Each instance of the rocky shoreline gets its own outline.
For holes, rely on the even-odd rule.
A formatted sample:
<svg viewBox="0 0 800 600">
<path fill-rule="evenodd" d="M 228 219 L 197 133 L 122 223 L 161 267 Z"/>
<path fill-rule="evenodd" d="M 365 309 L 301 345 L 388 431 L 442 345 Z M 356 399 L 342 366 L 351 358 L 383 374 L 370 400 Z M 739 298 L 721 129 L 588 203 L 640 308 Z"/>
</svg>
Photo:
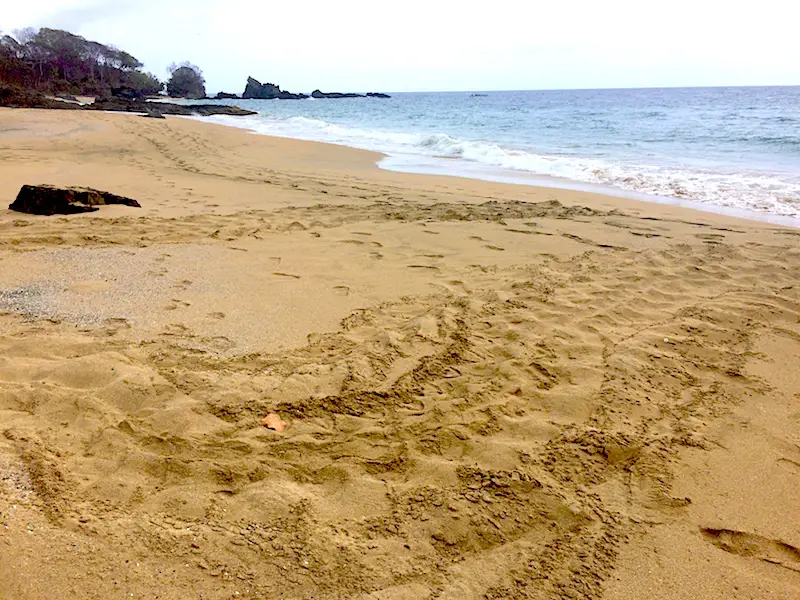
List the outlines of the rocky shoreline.
<svg viewBox="0 0 800 600">
<path fill-rule="evenodd" d="M 214 104 L 197 104 L 185 105 L 162 101 L 151 101 L 126 88 L 115 89 L 113 97 L 99 98 L 93 102 L 84 104 L 80 103 L 72 96 L 51 97 L 27 88 L 0 84 L 0 107 L 103 111 L 140 113 L 145 116 L 159 118 L 165 115 L 198 116 L 222 115 L 243 116 L 257 114 L 256 112 L 235 106 Z M 260 100 L 334 99 L 355 98 L 372 98 L 387 99 L 392 97 L 388 94 L 373 92 L 364 94 L 333 92 L 327 93 L 317 89 L 310 94 L 289 92 L 272 83 L 262 83 L 249 76 L 244 93 L 240 96 L 231 93 L 221 92 L 207 100 L 255 99 Z"/>
<path fill-rule="evenodd" d="M 162 101 L 150 101 L 144 96 L 129 88 L 114 89 L 111 97 L 99 98 L 91 103 L 82 104 L 73 96 L 62 94 L 56 97 L 47 96 L 38 91 L 14 85 L 0 84 L 0 107 L 53 109 L 66 110 L 95 110 L 138 113 L 150 117 L 160 118 L 166 115 L 190 116 L 194 115 L 207 116 L 216 115 L 245 116 L 258 113 L 235 106 L 214 104 L 197 104 L 185 105 Z M 243 99 L 270 100 L 279 99 L 283 100 L 365 98 L 387 99 L 392 97 L 384 93 L 370 92 L 365 94 L 333 92 L 323 92 L 317 88 L 310 94 L 289 92 L 272 83 L 262 83 L 249 76 L 245 89 L 241 96 L 232 93 L 220 92 L 206 100 L 232 100 Z"/>
<path fill-rule="evenodd" d="M 40 93 L 22 88 L 0 85 L 0 107 L 17 108 L 30 108 L 68 110 L 105 111 L 139 113 L 146 116 L 159 117 L 166 115 L 195 116 L 227 115 L 234 116 L 245 116 L 258 113 L 234 106 L 210 104 L 182 105 L 166 102 L 149 102 L 145 100 L 134 100 L 116 97 L 108 99 L 99 99 L 89 104 L 82 104 L 74 102 L 50 98 Z"/>
</svg>

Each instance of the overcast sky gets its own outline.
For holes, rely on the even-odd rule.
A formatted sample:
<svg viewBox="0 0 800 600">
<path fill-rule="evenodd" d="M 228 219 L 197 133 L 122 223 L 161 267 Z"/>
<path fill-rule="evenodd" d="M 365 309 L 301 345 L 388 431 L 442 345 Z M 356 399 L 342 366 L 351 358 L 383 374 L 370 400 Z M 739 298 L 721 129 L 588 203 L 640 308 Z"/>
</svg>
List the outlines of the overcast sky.
<svg viewBox="0 0 800 600">
<path fill-rule="evenodd" d="M 653 4 L 640 0 L 479 0 L 289 0 L 285 1 L 251 0 L 1 0 L 0 29 L 6 32 L 26 26 L 63 28 L 100 42 L 113 44 L 133 54 L 163 80 L 169 62 L 188 60 L 203 68 L 209 91 L 242 92 L 248 75 L 293 91 L 415 91 L 544 89 L 718 85 L 800 85 L 800 45 L 797 41 L 800 4 L 797 0 L 762 0 L 755 2 L 720 0 L 673 0 Z"/>
</svg>

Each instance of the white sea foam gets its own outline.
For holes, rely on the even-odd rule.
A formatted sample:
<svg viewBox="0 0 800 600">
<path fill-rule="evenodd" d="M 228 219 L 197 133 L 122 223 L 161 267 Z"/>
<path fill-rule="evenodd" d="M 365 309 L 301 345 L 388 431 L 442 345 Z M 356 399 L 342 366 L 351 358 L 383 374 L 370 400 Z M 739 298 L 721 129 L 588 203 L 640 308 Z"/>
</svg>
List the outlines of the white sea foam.
<svg viewBox="0 0 800 600">
<path fill-rule="evenodd" d="M 443 133 L 406 133 L 350 127 L 306 117 L 271 118 L 260 115 L 252 117 L 213 117 L 216 121 L 249 129 L 263 134 L 333 143 L 382 152 L 390 155 L 413 155 L 454 159 L 448 162 L 454 175 L 460 174 L 458 164 L 468 167 L 462 161 L 514 173 L 525 173 L 617 188 L 643 194 L 670 197 L 730 208 L 760 211 L 786 217 L 800 218 L 800 177 L 791 178 L 777 174 L 729 172 L 625 163 L 616 164 L 595 158 L 547 155 L 518 149 L 506 148 L 492 143 L 459 139 Z M 464 175 L 475 176 L 475 169 L 464 169 Z"/>
</svg>

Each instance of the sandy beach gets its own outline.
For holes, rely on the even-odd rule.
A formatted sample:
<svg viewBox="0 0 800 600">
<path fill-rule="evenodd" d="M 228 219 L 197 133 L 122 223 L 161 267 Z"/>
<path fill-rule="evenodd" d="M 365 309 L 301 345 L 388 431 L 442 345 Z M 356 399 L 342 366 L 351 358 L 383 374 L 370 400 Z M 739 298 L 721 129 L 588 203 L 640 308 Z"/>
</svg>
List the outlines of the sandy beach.
<svg viewBox="0 0 800 600">
<path fill-rule="evenodd" d="M 797 599 L 800 586 L 800 229 L 589 193 L 383 171 L 375 165 L 381 155 L 338 146 L 262 136 L 178 117 L 159 120 L 124 114 L 0 109 L 0 598 L 321 599 Z M 23 183 L 88 186 L 135 198 L 143 207 L 107 206 L 92 214 L 42 217 L 7 211 Z M 288 424 L 282 432 L 259 424 L 271 412 Z"/>
</svg>

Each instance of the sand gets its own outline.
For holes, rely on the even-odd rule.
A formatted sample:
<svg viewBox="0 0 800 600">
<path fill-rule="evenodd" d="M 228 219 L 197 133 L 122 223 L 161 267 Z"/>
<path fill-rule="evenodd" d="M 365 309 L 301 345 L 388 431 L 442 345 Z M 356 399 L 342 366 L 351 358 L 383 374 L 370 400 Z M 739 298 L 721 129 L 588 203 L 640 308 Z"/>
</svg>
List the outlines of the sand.
<svg viewBox="0 0 800 600">
<path fill-rule="evenodd" d="M 800 581 L 800 230 L 608 196 L 381 171 L 373 152 L 267 137 L 185 119 L 154 120 L 125 115 L 0 110 L 0 200 L 7 205 L 23 183 L 86 185 L 139 199 L 144 208 L 108 207 L 91 214 L 44 218 L 0 211 L 0 598 L 349 598 L 381 600 L 502 598 L 679 599 L 798 598 Z M 288 425 L 282 432 L 260 425 L 270 413 Z"/>
</svg>

